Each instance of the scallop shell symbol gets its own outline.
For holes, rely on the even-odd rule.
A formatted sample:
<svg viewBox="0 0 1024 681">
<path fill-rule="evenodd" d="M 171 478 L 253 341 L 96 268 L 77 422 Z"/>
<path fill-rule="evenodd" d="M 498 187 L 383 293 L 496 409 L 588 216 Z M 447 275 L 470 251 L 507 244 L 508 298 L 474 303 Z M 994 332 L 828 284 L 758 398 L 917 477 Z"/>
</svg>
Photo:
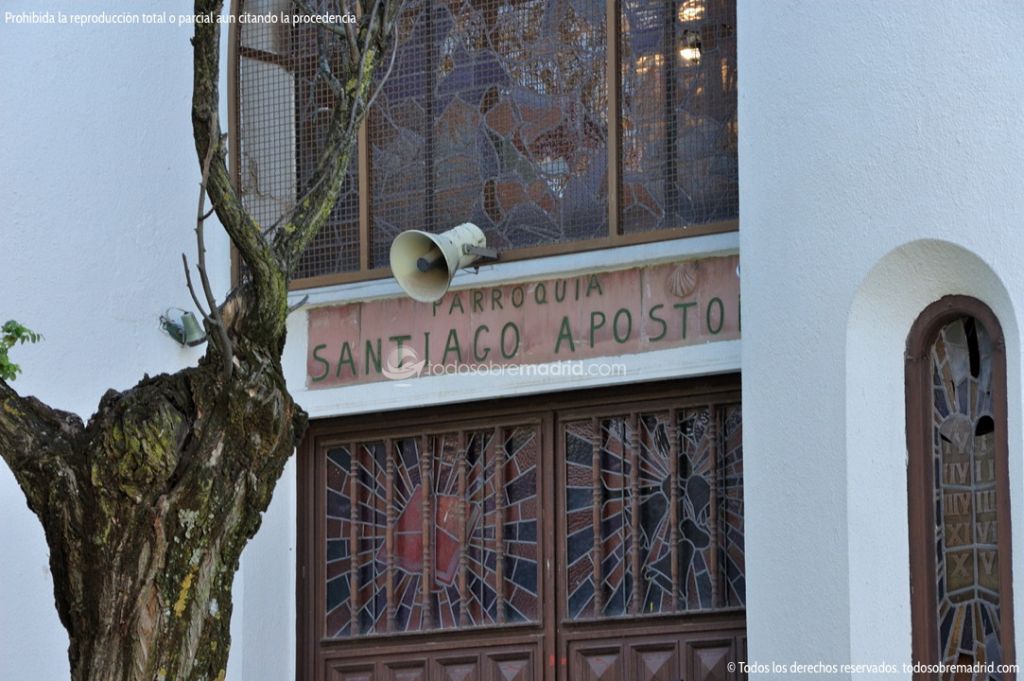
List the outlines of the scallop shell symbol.
<svg viewBox="0 0 1024 681">
<path fill-rule="evenodd" d="M 679 265 L 668 275 L 667 286 L 668 290 L 674 295 L 680 298 L 685 298 L 690 296 L 696 289 L 699 282 L 699 263 L 691 261 Z"/>
</svg>

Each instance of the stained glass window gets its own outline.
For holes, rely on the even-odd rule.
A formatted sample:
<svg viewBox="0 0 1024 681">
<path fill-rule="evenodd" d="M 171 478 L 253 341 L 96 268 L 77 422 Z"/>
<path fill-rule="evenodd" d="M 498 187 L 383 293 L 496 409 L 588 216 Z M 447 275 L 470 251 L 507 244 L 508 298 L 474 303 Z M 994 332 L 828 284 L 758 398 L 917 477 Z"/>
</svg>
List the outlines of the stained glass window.
<svg viewBox="0 0 1024 681">
<path fill-rule="evenodd" d="M 745 589 L 743 539 L 741 414 L 739 405 L 717 405 L 571 421 L 564 426 L 567 525 L 565 532 L 566 611 L 570 619 L 579 619 L 702 610 L 745 605 Z"/>
<path fill-rule="evenodd" d="M 365 143 L 350 163 L 348 180 L 326 227 L 314 239 L 293 277 L 299 279 L 359 272 L 371 276 L 386 266 L 390 242 L 403 229 L 441 231 L 470 220 L 484 229 L 490 244 L 504 250 L 600 239 L 609 246 L 632 234 L 679 230 L 698 225 L 729 224 L 738 217 L 737 166 L 735 0 L 621 0 L 610 23 L 606 0 L 409 0 L 400 18 L 395 65 L 366 122 Z M 312 179 L 333 102 L 319 72 L 320 56 L 337 57 L 334 37 L 309 24 L 242 24 L 239 33 L 239 186 L 247 207 L 265 228 L 285 216 Z M 296 11 L 291 0 L 248 0 L 243 11 L 255 13 Z M 340 0 L 309 0 L 316 11 L 338 12 Z M 609 82 L 610 44 L 618 50 L 619 75 Z M 618 194 L 618 201 L 609 201 L 609 186 Z"/>
<path fill-rule="evenodd" d="M 325 144 L 333 98 L 319 72 L 320 55 L 332 60 L 339 45 L 315 25 L 302 24 L 291 27 L 279 23 L 241 22 L 238 29 L 240 114 L 238 124 L 238 185 L 244 204 L 259 224 L 267 228 L 286 218 L 298 198 L 307 191 L 320 153 Z M 292 276 L 296 278 L 355 271 L 360 268 L 358 169 L 354 153 L 348 171 L 348 178 L 327 223 L 311 242 Z M 244 10 L 255 15 L 289 13 L 295 10 L 292 0 L 248 0 Z M 318 11 L 338 12 L 338 0 L 310 0 L 307 4 Z"/>
<path fill-rule="evenodd" d="M 374 266 L 386 266 L 389 244 L 400 231 L 412 228 L 440 231 L 470 220 L 482 228 L 493 246 L 505 248 L 569 241 L 604 234 L 607 217 L 607 97 L 605 81 L 605 2 L 601 0 L 530 0 L 481 2 L 413 0 L 401 16 L 398 59 L 368 126 L 371 147 Z"/>
<path fill-rule="evenodd" d="M 989 681 L 1009 678 L 1006 666 L 1014 663 L 1014 621 L 1010 604 L 1012 593 L 1009 477 L 1008 473 L 1006 352 L 999 320 L 983 302 L 966 296 L 946 296 L 923 310 L 908 336 L 906 363 L 911 595 L 914 661 L 924 664 L 957 665 L 940 676 Z"/>
<path fill-rule="evenodd" d="M 942 327 L 930 350 L 932 385 L 932 460 L 934 468 L 934 519 L 936 571 L 934 587 L 936 595 L 938 648 L 940 660 L 948 664 L 998 663 L 1004 660 L 1000 635 L 1002 600 L 999 566 L 1000 561 L 996 437 L 993 385 L 993 342 L 986 328 L 972 317 L 962 317 Z M 986 674 L 975 678 L 1003 678 Z"/>
<path fill-rule="evenodd" d="M 540 456 L 538 427 L 526 425 L 485 430 L 452 432 L 336 446 L 326 451 L 326 634 L 332 638 L 539 621 L 539 609 L 537 469 Z"/>
</svg>

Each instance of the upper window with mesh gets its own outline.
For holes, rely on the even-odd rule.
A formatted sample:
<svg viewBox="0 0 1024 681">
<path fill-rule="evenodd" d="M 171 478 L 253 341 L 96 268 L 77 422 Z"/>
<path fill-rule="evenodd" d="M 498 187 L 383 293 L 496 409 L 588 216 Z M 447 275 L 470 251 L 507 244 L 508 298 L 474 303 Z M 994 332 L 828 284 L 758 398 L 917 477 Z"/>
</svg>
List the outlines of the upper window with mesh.
<svg viewBox="0 0 1024 681">
<path fill-rule="evenodd" d="M 349 181 L 326 226 L 309 247 L 293 277 L 305 285 L 384 275 L 391 241 L 403 229 L 442 231 L 468 220 L 483 228 L 490 244 L 512 257 L 558 249 L 536 249 L 565 243 L 572 250 L 735 228 L 738 211 L 737 168 L 735 0 L 408 0 L 399 21 L 398 49 L 392 71 L 366 122 L 350 166 Z M 318 42 L 338 38 L 314 26 L 239 22 L 238 182 L 248 209 L 266 226 L 280 219 L 309 181 L 325 137 L 332 102 L 330 92 L 318 75 Z M 238 11 L 254 14 L 292 10 L 290 0 L 247 0 Z M 314 8 L 339 13 L 338 0 L 317 0 Z"/>
</svg>

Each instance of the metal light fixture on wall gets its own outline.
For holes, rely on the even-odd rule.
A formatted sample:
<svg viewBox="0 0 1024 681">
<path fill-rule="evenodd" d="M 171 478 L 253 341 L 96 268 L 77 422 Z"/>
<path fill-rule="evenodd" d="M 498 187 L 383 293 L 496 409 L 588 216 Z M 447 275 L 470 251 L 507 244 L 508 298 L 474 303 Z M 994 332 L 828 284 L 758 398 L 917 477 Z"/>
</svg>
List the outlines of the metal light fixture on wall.
<svg viewBox="0 0 1024 681">
<path fill-rule="evenodd" d="M 207 335 L 192 312 L 179 309 L 170 309 L 160 317 L 161 328 L 173 339 L 183 346 L 195 347 L 207 341 Z M 173 315 L 176 311 L 179 315 Z"/>
</svg>

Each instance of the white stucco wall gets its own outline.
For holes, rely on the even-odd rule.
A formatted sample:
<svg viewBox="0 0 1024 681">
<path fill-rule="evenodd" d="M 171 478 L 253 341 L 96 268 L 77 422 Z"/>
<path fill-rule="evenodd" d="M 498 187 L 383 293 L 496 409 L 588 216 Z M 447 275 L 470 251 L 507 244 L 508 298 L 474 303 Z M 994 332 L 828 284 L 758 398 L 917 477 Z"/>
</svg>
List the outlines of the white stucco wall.
<svg viewBox="0 0 1024 681">
<path fill-rule="evenodd" d="M 158 317 L 167 307 L 191 308 L 183 280 L 180 253 L 195 254 L 194 224 L 199 172 L 191 131 L 191 29 L 165 26 L 18 26 L 3 23 L 3 12 L 52 10 L 70 13 L 165 11 L 191 13 L 190 2 L 106 2 L 6 0 L 0 7 L 0 320 L 15 318 L 45 335 L 44 344 L 19 347 L 13 357 L 25 370 L 13 387 L 88 418 L 107 388 L 126 389 L 147 373 L 175 370 L 196 360 L 198 352 L 182 350 L 158 329 Z M 46 546 L 39 523 L 26 506 L 9 470 L 0 464 L 0 680 L 63 681 L 68 678 L 67 637 L 54 609 Z M 224 292 L 228 276 L 227 240 L 214 222 L 207 231 L 208 259 L 216 290 Z M 231 665 L 235 679 L 240 678 L 236 659 L 244 644 L 238 635 Z"/>
<path fill-rule="evenodd" d="M 749 658 L 761 662 L 903 663 L 911 661 L 903 360 L 906 335 L 920 310 L 943 294 L 962 293 L 981 298 L 999 315 L 1007 341 L 1011 488 L 1016 575 L 1024 574 L 1022 534 L 1021 351 L 1018 314 L 1024 303 L 1022 158 L 1024 56 L 1014 48 L 1024 28 L 1024 9 L 1015 3 L 895 2 L 822 3 L 739 0 L 741 250 L 743 257 L 743 377 Z M 1022 587 L 1017 583 L 1015 611 L 1021 612 Z"/>
</svg>

